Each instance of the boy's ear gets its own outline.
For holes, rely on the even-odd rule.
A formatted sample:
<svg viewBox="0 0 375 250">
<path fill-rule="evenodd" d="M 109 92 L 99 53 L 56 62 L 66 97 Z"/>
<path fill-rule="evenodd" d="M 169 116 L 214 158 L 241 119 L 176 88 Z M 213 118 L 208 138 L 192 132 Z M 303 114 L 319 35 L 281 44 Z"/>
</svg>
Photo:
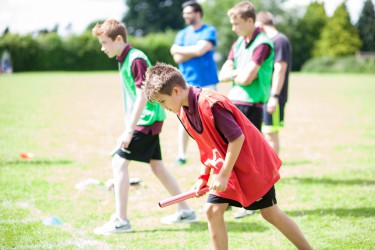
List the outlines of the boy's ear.
<svg viewBox="0 0 375 250">
<path fill-rule="evenodd" d="M 172 94 L 173 93 L 177 95 L 179 95 L 181 91 L 180 88 L 179 88 L 176 86 L 174 86 L 172 90 Z"/>
<path fill-rule="evenodd" d="M 123 37 L 121 35 L 117 35 L 116 38 L 117 41 L 122 42 L 123 41 Z"/>
</svg>

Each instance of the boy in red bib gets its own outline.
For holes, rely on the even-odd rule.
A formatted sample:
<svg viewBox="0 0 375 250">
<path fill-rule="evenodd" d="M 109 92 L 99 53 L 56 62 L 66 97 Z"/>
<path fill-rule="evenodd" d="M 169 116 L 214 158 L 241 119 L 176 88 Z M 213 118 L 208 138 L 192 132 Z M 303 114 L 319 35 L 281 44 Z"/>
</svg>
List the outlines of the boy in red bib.
<svg viewBox="0 0 375 250">
<path fill-rule="evenodd" d="M 202 165 L 200 175 L 193 188 L 197 191 L 207 184 L 212 172 L 210 186 L 210 194 L 205 208 L 211 240 L 215 249 L 228 249 L 228 236 L 225 225 L 224 213 L 228 205 L 240 207 L 251 210 L 259 209 L 264 219 L 271 223 L 277 228 L 299 249 L 312 249 L 308 242 L 296 224 L 284 213 L 278 208 L 274 186 L 280 177 L 278 170 L 282 164 L 277 155 L 265 140 L 261 134 L 233 103 L 226 97 L 214 91 L 197 87 L 188 86 L 178 69 L 170 65 L 159 63 L 147 69 L 144 85 L 144 90 L 148 100 L 153 100 L 161 104 L 163 108 L 177 114 L 182 124 L 198 144 Z"/>
</svg>

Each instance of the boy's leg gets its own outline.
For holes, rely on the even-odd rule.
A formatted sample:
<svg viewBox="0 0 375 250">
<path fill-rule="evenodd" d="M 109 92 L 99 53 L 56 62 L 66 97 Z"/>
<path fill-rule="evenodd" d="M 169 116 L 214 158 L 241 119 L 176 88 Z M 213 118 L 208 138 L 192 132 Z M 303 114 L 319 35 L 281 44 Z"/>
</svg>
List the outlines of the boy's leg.
<svg viewBox="0 0 375 250">
<path fill-rule="evenodd" d="M 176 180 L 165 166 L 162 160 L 151 160 L 150 162 L 150 166 L 152 170 L 155 175 L 166 189 L 169 193 L 170 195 L 174 196 L 180 194 L 181 192 L 180 188 Z M 190 209 L 186 201 L 185 201 L 178 203 L 179 209 L 182 210 L 188 210 Z"/>
<path fill-rule="evenodd" d="M 279 151 L 279 136 L 278 132 L 273 132 L 275 133 L 263 133 L 266 140 L 269 144 L 274 150 L 278 155 Z"/>
<path fill-rule="evenodd" d="M 205 211 L 207 216 L 208 222 L 208 226 L 212 243 L 215 250 L 227 250 L 228 248 L 228 236 L 224 219 L 224 213 L 227 207 L 228 207 L 228 203 L 212 204 L 214 203 L 206 203 L 205 207 Z"/>
<path fill-rule="evenodd" d="M 127 218 L 127 206 L 128 200 L 129 184 L 128 167 L 129 161 L 121 157 L 116 154 L 113 158 L 112 161 L 113 178 L 115 195 L 115 214 L 113 214 L 108 222 L 103 225 L 98 227 L 94 229 L 94 234 L 105 235 L 119 233 L 131 232 L 132 230 L 130 222 Z"/>
<path fill-rule="evenodd" d="M 121 157 L 116 154 L 112 160 L 112 165 L 114 185 L 115 202 L 116 210 L 116 214 L 117 218 L 128 219 L 127 216 L 128 192 L 129 194 L 129 178 L 128 169 L 129 161 Z"/>
<path fill-rule="evenodd" d="M 186 162 L 186 155 L 189 136 L 184 127 L 182 126 L 184 125 L 179 124 L 178 133 L 178 157 L 177 161 L 175 165 L 177 166 L 180 165 L 184 165 Z"/>
<path fill-rule="evenodd" d="M 270 223 L 272 224 L 282 233 L 299 249 L 313 249 L 308 242 L 295 222 L 277 207 L 276 203 L 275 205 L 260 210 L 262 217 Z"/>
<path fill-rule="evenodd" d="M 284 112 L 285 104 L 281 103 L 279 103 L 276 108 L 275 112 L 272 114 L 268 113 L 267 107 L 266 104 L 263 108 L 263 118 L 262 131 L 266 140 L 278 155 L 280 149 L 279 136 L 279 132 L 280 130 L 283 126 Z"/>
</svg>

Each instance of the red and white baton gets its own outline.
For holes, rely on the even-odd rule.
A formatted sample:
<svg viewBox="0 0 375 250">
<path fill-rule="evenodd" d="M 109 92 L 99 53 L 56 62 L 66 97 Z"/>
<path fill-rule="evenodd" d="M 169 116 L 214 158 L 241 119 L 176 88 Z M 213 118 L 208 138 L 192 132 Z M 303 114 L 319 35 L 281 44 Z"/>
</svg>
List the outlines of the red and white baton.
<svg viewBox="0 0 375 250">
<path fill-rule="evenodd" d="M 162 208 L 173 204 L 178 203 L 187 199 L 192 198 L 196 196 L 196 191 L 187 191 L 189 192 L 182 193 L 180 194 L 169 198 L 161 201 L 159 202 L 159 206 Z M 205 186 L 199 190 L 198 193 L 199 194 L 203 194 L 209 191 L 209 186 Z"/>
</svg>

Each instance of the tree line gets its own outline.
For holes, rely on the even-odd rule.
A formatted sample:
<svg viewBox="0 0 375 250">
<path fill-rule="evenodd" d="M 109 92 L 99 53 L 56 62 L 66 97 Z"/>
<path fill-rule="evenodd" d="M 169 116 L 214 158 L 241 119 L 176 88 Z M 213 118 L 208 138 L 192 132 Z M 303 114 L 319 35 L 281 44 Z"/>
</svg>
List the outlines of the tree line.
<svg viewBox="0 0 375 250">
<path fill-rule="evenodd" d="M 299 71 L 310 61 L 315 61 L 320 58 L 335 60 L 343 57 L 352 56 L 359 51 L 375 52 L 375 8 L 371 0 L 366 0 L 364 4 L 358 21 L 353 25 L 346 7 L 345 1 L 337 8 L 332 16 L 328 17 L 324 8 L 324 3 L 311 2 L 305 10 L 282 8 L 284 0 L 253 0 L 252 2 L 259 11 L 266 10 L 274 14 L 277 28 L 288 36 L 292 44 L 293 50 L 293 65 L 292 70 Z M 117 68 L 115 60 L 109 60 L 100 50 L 100 45 L 95 37 L 91 37 L 91 29 L 96 23 L 104 20 L 99 20 L 89 24 L 85 32 L 81 34 L 64 37 L 59 36 L 56 28 L 50 31 L 45 31 L 26 35 L 12 34 L 7 28 L 0 37 L 0 52 L 9 51 L 12 57 L 14 71 L 39 71 L 62 70 L 84 71 L 89 70 L 112 70 Z M 169 51 L 177 31 L 184 27 L 181 4 L 186 0 L 166 0 L 162 1 L 142 0 L 125 0 L 129 10 L 122 20 L 126 23 L 129 34 L 129 42 L 134 46 L 146 52 L 152 62 L 161 61 L 174 64 Z M 205 0 L 203 4 L 204 15 L 203 19 L 206 23 L 216 26 L 218 34 L 218 45 L 217 50 L 218 66 L 220 67 L 226 58 L 231 45 L 236 40 L 236 35 L 232 31 L 226 12 L 239 1 L 233 0 Z"/>
</svg>

